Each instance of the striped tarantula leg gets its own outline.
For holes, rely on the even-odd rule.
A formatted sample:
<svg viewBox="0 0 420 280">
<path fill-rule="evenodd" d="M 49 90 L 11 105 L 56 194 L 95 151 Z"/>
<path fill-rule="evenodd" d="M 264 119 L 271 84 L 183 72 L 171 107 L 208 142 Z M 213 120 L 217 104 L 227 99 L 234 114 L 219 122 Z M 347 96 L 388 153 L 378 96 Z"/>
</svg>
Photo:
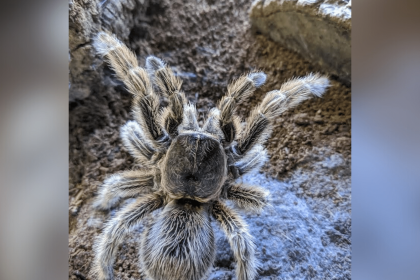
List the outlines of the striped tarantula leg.
<svg viewBox="0 0 420 280">
<path fill-rule="evenodd" d="M 202 130 L 211 134 L 216 135 L 221 139 L 225 138 L 223 131 L 221 130 L 220 123 L 220 110 L 217 108 L 212 108 L 209 112 L 207 119 L 203 126 Z M 236 117 L 234 121 L 237 121 L 236 125 L 240 127 L 240 122 L 239 118 Z"/>
<path fill-rule="evenodd" d="M 146 96 L 153 93 L 152 86 L 146 70 L 138 66 L 138 62 L 134 53 L 128 49 L 126 45 L 116 38 L 115 36 L 105 32 L 99 32 L 93 44 L 98 54 L 105 56 L 109 65 L 115 72 L 118 78 L 126 85 L 128 90 L 134 95 Z"/>
<path fill-rule="evenodd" d="M 266 75 L 261 72 L 254 72 L 247 75 L 242 76 L 234 82 L 228 85 L 228 92 L 220 101 L 217 107 L 220 111 L 219 122 L 220 120 L 220 127 L 223 132 L 226 146 L 230 144 L 240 132 L 240 123 L 239 118 L 235 116 L 235 111 L 237 106 L 244 101 L 259 87 L 263 85 L 266 79 Z"/>
<path fill-rule="evenodd" d="M 95 257 L 91 271 L 92 279 L 103 280 L 109 280 L 114 279 L 113 274 L 113 265 L 117 251 L 118 246 L 126 234 L 140 222 L 144 216 L 162 207 L 163 205 L 163 199 L 154 194 L 139 198 L 134 202 L 128 205 L 119 212 L 118 212 L 116 216 L 108 222 L 103 232 L 96 241 L 94 247 Z"/>
<path fill-rule="evenodd" d="M 237 207 L 241 208 L 245 210 L 249 210 L 259 212 L 267 205 L 267 197 L 270 193 L 268 191 L 260 187 L 254 186 L 249 186 L 241 184 L 231 184 L 227 190 L 227 196 L 226 198 L 233 201 Z"/>
<path fill-rule="evenodd" d="M 127 87 L 128 91 L 134 95 L 133 102 L 133 111 L 135 119 L 144 129 L 145 134 L 158 150 L 166 142 L 167 138 L 165 133 L 158 122 L 159 116 L 159 109 L 160 103 L 159 96 L 155 94 L 148 74 L 146 70 L 138 66 L 137 58 L 133 52 L 132 52 L 120 41 L 116 37 L 105 32 L 100 32 L 95 39 L 94 46 L 98 53 L 106 57 L 109 64 L 114 70 L 119 78 Z"/>
<path fill-rule="evenodd" d="M 227 236 L 237 262 L 236 275 L 238 280 L 253 280 L 257 275 L 257 269 L 260 265 L 255 257 L 255 244 L 252 237 L 248 231 L 247 225 L 237 213 L 217 200 L 213 205 L 212 214 L 219 223 L 220 223 L 223 230 Z"/>
<path fill-rule="evenodd" d="M 160 101 L 158 95 L 152 94 L 154 95 L 143 96 L 135 96 L 133 100 L 133 112 L 137 122 L 141 125 L 143 131 L 145 136 L 152 143 L 155 150 L 160 150 L 165 149 L 169 139 L 167 135 L 160 122 L 161 117 L 160 106 Z"/>
<path fill-rule="evenodd" d="M 152 188 L 154 184 L 154 173 L 150 170 L 135 170 L 131 171 L 125 171 L 118 173 L 112 175 L 106 179 L 100 187 L 97 197 L 94 203 L 94 207 L 103 210 L 107 210 L 114 206 L 120 199 L 130 197 L 135 197 L 143 194 L 147 194 L 152 192 Z"/>
<path fill-rule="evenodd" d="M 314 96 L 321 97 L 329 85 L 329 81 L 328 78 L 319 74 L 311 74 L 301 78 L 292 79 L 282 85 L 280 90 L 275 90 L 267 93 L 262 102 L 255 108 L 253 110 L 247 120 L 247 124 L 239 138 L 237 139 L 238 145 L 231 150 L 237 155 L 242 155 L 248 152 L 255 144 L 264 144 L 264 143 L 271 133 L 273 121 L 285 111 L 296 106 L 302 102 Z"/>
<path fill-rule="evenodd" d="M 145 137 L 144 132 L 140 125 L 134 121 L 128 121 L 125 125 L 121 127 L 120 134 L 124 145 L 132 156 L 136 159 L 136 161 L 143 165 L 150 165 L 152 157 L 156 152 L 154 148 L 152 143 Z"/>
<path fill-rule="evenodd" d="M 162 60 L 158 58 L 153 56 L 149 56 L 146 60 L 146 67 L 147 71 L 153 82 L 165 96 L 170 96 L 175 94 L 180 91 L 182 83 L 180 79 L 176 77 L 170 67 L 166 65 Z"/>
<path fill-rule="evenodd" d="M 161 122 L 162 125 L 172 138 L 176 137 L 178 126 L 183 122 L 184 106 L 188 103 L 185 95 L 181 90 L 182 81 L 175 76 L 170 67 L 166 66 L 163 61 L 158 58 L 150 55 L 146 60 L 146 68 L 153 82 L 162 93 L 164 95 L 169 99 L 169 106 L 163 111 Z"/>
<path fill-rule="evenodd" d="M 228 153 L 232 158 L 233 164 L 230 165 L 229 168 L 232 174 L 235 179 L 247 173 L 254 171 L 258 171 L 264 163 L 268 160 L 268 156 L 267 151 L 261 144 L 257 144 L 242 157 L 236 160 L 234 155 Z"/>
</svg>

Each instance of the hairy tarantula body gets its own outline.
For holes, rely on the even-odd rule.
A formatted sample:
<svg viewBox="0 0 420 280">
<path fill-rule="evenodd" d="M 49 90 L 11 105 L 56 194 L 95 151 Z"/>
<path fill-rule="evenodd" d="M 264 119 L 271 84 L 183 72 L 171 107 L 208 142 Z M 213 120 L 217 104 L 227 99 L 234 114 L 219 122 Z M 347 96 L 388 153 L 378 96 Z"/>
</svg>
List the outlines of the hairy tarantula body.
<svg viewBox="0 0 420 280">
<path fill-rule="evenodd" d="M 238 280 L 255 280 L 259 263 L 255 257 L 255 245 L 245 223 L 236 211 L 226 206 L 223 200 L 232 200 L 239 208 L 259 211 L 266 205 L 268 192 L 257 186 L 251 186 L 235 183 L 235 179 L 253 170 L 259 169 L 268 157 L 263 145 L 272 130 L 273 120 L 286 110 L 313 96 L 321 96 L 329 85 L 328 78 L 313 74 L 286 82 L 280 89 L 268 92 L 262 101 L 251 113 L 244 125 L 236 114 L 236 107 L 265 82 L 266 76 L 261 72 L 254 72 L 243 76 L 228 86 L 228 93 L 222 98 L 217 107 L 211 110 L 203 126 L 198 125 L 196 107 L 189 103 L 181 89 L 181 82 L 161 60 L 151 56 L 147 58 L 145 69 L 138 66 L 136 56 L 123 44 L 112 35 L 101 31 L 94 42 L 98 53 L 104 56 L 119 78 L 133 95 L 133 111 L 134 121 L 128 121 L 121 129 L 121 135 L 124 145 L 142 168 L 114 174 L 105 180 L 99 191 L 95 206 L 107 211 L 121 199 L 134 196 L 136 200 L 122 209 L 108 223 L 95 243 L 95 258 L 92 268 L 93 277 L 100 280 L 113 279 L 113 265 L 118 247 L 126 233 L 140 223 L 145 216 L 159 209 L 154 215 L 152 223 L 143 235 L 140 252 L 140 259 L 146 275 L 153 280 L 199 280 L 205 277 L 212 265 L 215 257 L 215 244 L 213 230 L 210 222 L 212 217 L 219 222 L 228 239 L 237 263 L 236 272 Z M 170 104 L 162 108 L 161 101 L 165 97 Z"/>
</svg>

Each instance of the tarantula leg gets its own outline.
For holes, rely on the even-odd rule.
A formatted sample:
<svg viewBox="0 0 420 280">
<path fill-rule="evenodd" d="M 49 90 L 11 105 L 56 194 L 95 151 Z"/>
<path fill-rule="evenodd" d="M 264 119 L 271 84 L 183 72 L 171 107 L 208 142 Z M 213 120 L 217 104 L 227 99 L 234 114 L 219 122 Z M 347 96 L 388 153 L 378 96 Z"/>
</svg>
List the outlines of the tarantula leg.
<svg viewBox="0 0 420 280">
<path fill-rule="evenodd" d="M 237 262 L 236 275 L 238 280 L 253 280 L 257 275 L 257 269 L 260 265 L 255 257 L 255 244 L 252 237 L 249 233 L 246 224 L 238 214 L 217 200 L 213 205 L 212 213 L 216 220 L 220 223 L 223 230 L 227 236 Z"/>
<path fill-rule="evenodd" d="M 134 53 L 130 51 L 127 47 L 114 36 L 104 32 L 100 32 L 95 40 L 94 45 L 98 53 L 106 57 L 110 66 L 113 68 L 118 77 L 127 87 L 128 91 L 134 95 L 133 104 L 133 111 L 135 119 L 144 129 L 145 134 L 157 149 L 162 149 L 167 143 L 168 137 L 158 122 L 160 101 L 159 96 L 155 94 L 148 74 L 146 70 L 138 66 L 137 58 Z"/>
<path fill-rule="evenodd" d="M 184 119 L 185 109 L 184 111 L 184 106 L 188 106 L 185 96 L 183 92 L 178 92 L 169 97 L 170 105 L 164 109 L 161 120 L 161 124 L 172 138 L 176 137 L 178 133 L 178 128 L 182 123 Z"/>
<path fill-rule="evenodd" d="M 242 157 L 239 157 L 238 161 L 233 154 L 229 153 L 227 154 L 231 157 L 230 162 L 234 162 L 230 166 L 230 168 L 235 170 L 236 176 L 233 174 L 235 179 L 247 173 L 251 172 L 255 170 L 259 170 L 264 163 L 268 160 L 268 156 L 267 151 L 261 144 L 257 144 Z"/>
<path fill-rule="evenodd" d="M 99 237 L 94 245 L 95 257 L 91 271 L 92 279 L 103 280 L 109 280 L 113 279 L 113 265 L 117 251 L 119 245 L 125 235 L 140 222 L 145 215 L 154 211 L 163 206 L 163 200 L 161 197 L 154 194 L 139 198 L 134 202 L 122 209 L 106 226 L 103 233 Z"/>
<path fill-rule="evenodd" d="M 127 87 L 130 92 L 134 95 L 146 96 L 153 93 L 152 85 L 145 69 L 139 67 L 135 54 L 128 49 L 124 44 L 114 36 L 105 32 L 99 32 L 93 44 L 97 52 L 103 56 L 106 56 L 108 64 L 115 72 L 117 76 Z"/>
<path fill-rule="evenodd" d="M 159 122 L 160 118 L 160 101 L 158 95 L 152 94 L 154 95 L 143 96 L 135 96 L 133 100 L 133 112 L 135 116 L 137 121 L 142 127 L 144 132 L 148 139 L 150 139 L 153 144 L 155 149 L 158 150 L 164 149 L 168 142 L 168 137 L 164 130 Z"/>
<path fill-rule="evenodd" d="M 220 110 L 216 108 L 212 108 L 209 112 L 207 119 L 204 125 L 203 126 L 202 130 L 211 134 L 216 135 L 221 139 L 225 138 L 223 132 L 220 127 L 220 119 L 219 121 L 220 115 Z M 238 119 L 237 117 L 238 121 L 239 123 L 239 117 Z M 241 123 L 237 124 L 240 125 L 240 124 Z"/>
<path fill-rule="evenodd" d="M 184 106 L 188 103 L 185 95 L 181 90 L 182 81 L 175 76 L 170 67 L 166 66 L 163 61 L 158 58 L 150 55 L 146 60 L 146 68 L 153 82 L 162 93 L 164 95 L 169 98 L 169 106 L 164 111 L 162 115 L 161 123 L 172 138 L 176 137 L 178 126 L 183 122 Z"/>
<path fill-rule="evenodd" d="M 200 128 L 197 119 L 197 112 L 196 108 L 194 104 L 193 104 L 190 103 L 185 106 L 184 105 L 184 110 L 182 126 L 182 130 L 187 130 L 196 131 L 200 130 Z"/>
<path fill-rule="evenodd" d="M 256 212 L 260 212 L 267 204 L 267 197 L 269 194 L 269 192 L 260 187 L 254 186 L 248 186 L 241 184 L 230 184 L 227 189 L 226 198 L 233 201 L 237 207 L 247 210 L 255 211 Z"/>
<path fill-rule="evenodd" d="M 218 109 L 220 110 L 220 114 L 219 118 L 221 131 L 223 131 L 225 144 L 227 146 L 235 139 L 236 135 L 240 133 L 241 128 L 239 118 L 235 116 L 236 106 L 241 103 L 245 100 L 259 87 L 263 85 L 266 79 L 266 75 L 261 72 L 255 72 L 247 75 L 241 76 L 238 80 L 228 85 L 228 93 L 221 100 L 218 105 Z"/>
<path fill-rule="evenodd" d="M 150 165 L 152 164 L 151 160 L 156 151 L 155 150 L 152 143 L 144 136 L 144 133 L 141 127 L 137 122 L 133 121 L 128 121 L 125 125 L 121 127 L 120 134 L 124 145 L 132 156 L 141 164 L 146 165 Z"/>
<path fill-rule="evenodd" d="M 294 107 L 313 96 L 321 97 L 329 85 L 329 82 L 327 78 L 318 74 L 311 74 L 307 76 L 290 80 L 282 85 L 280 90 L 275 90 L 268 93 L 263 100 L 251 113 L 247 121 L 245 129 L 237 140 L 237 146 L 232 149 L 232 151 L 235 155 L 240 156 L 248 152 L 255 144 L 264 144 L 264 143 L 270 134 L 272 129 L 272 122 L 286 110 Z"/>
<path fill-rule="evenodd" d="M 114 206 L 121 198 L 131 197 L 135 197 L 143 194 L 147 194 L 152 192 L 152 188 L 154 183 L 154 178 L 152 170 L 134 170 L 132 171 L 126 171 L 114 174 L 107 178 L 102 185 L 99 190 L 98 195 L 94 203 L 94 207 L 103 210 L 107 210 Z"/>
<path fill-rule="evenodd" d="M 182 81 L 176 77 L 170 67 L 166 66 L 162 60 L 158 58 L 153 56 L 149 56 L 146 60 L 146 68 L 148 73 L 152 80 L 164 95 L 169 97 L 180 92 Z"/>
</svg>

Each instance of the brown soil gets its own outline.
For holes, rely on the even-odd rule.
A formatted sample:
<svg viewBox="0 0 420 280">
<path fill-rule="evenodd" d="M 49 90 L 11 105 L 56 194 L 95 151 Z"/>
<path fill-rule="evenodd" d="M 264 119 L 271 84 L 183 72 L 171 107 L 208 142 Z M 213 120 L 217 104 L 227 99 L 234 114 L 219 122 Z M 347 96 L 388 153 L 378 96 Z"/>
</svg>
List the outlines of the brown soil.
<svg viewBox="0 0 420 280">
<path fill-rule="evenodd" d="M 286 79 L 322 70 L 313 66 L 298 55 L 285 49 L 261 35 L 255 34 L 251 31 L 247 13 L 251 1 L 190 1 L 185 5 L 181 0 L 156 2 L 148 7 L 147 17 L 131 31 L 129 46 L 138 54 L 140 65 L 144 65 L 145 56 L 152 54 L 162 58 L 177 70 L 184 81 L 183 88 L 191 101 L 196 102 L 199 111 L 203 117 L 225 92 L 227 83 L 245 72 L 255 69 L 263 70 L 268 76 L 266 84 L 256 92 L 249 102 L 241 107 L 242 116 L 246 117 L 251 108 L 258 103 L 266 92 L 278 88 Z M 97 91 L 85 99 L 70 104 L 69 181 L 69 279 L 87 279 L 92 256 L 92 241 L 100 232 L 107 213 L 93 213 L 90 203 L 98 187 L 107 175 L 133 167 L 133 160 L 122 145 L 119 135 L 119 127 L 131 118 L 130 113 L 131 96 L 113 76 L 111 71 L 105 67 L 104 85 L 98 85 Z M 351 161 L 351 90 L 331 77 L 332 86 L 322 98 L 307 101 L 297 108 L 284 113 L 277 121 L 277 126 L 268 142 L 270 161 L 262 169 L 267 173 L 280 179 L 286 178 L 291 171 L 310 160 L 316 149 L 341 154 L 346 160 Z M 114 267 L 116 275 L 122 279 L 142 279 L 137 262 L 137 249 L 134 236 L 130 235 L 119 251 L 117 261 Z"/>
</svg>

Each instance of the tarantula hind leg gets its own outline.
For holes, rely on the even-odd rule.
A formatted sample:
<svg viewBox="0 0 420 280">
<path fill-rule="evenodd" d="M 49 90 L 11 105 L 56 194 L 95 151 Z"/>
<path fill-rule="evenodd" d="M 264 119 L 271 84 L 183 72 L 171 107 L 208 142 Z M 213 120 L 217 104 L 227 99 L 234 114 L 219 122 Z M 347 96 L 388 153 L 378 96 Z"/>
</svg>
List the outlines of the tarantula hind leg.
<svg viewBox="0 0 420 280">
<path fill-rule="evenodd" d="M 122 198 L 131 197 L 135 197 L 144 194 L 151 193 L 153 185 L 153 173 L 149 170 L 135 170 L 131 171 L 125 171 L 118 173 L 112 175 L 106 179 L 100 188 L 96 199 L 94 203 L 94 207 L 100 210 L 108 210 L 112 207 L 116 205 L 118 201 Z"/>
<path fill-rule="evenodd" d="M 154 193 L 153 195 L 149 195 L 139 198 L 134 202 L 128 205 L 119 212 L 117 214 L 106 226 L 103 232 L 96 241 L 94 246 L 95 256 L 91 270 L 91 278 L 99 280 L 113 280 L 113 265 L 117 251 L 119 245 L 125 235 L 141 221 L 144 216 L 162 207 L 164 203 L 162 198 Z"/>
<path fill-rule="evenodd" d="M 254 255 L 255 253 L 255 244 L 251 235 L 250 235 L 246 224 L 237 213 L 230 209 L 225 205 L 218 201 L 213 204 L 212 214 L 221 225 L 224 232 L 227 236 L 237 262 L 236 274 L 237 280 L 254 280 L 257 275 L 257 269 L 260 265 Z"/>
</svg>

